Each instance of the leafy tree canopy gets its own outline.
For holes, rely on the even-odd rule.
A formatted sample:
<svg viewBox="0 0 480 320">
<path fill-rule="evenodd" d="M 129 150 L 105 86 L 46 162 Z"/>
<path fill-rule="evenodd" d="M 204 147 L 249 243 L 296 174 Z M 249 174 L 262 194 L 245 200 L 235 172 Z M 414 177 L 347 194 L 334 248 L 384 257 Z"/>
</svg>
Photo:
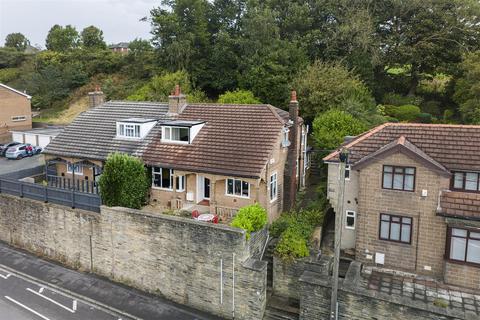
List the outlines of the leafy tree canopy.
<svg viewBox="0 0 480 320">
<path fill-rule="evenodd" d="M 77 48 L 80 42 L 79 35 L 77 31 L 73 26 L 69 25 L 63 27 L 59 25 L 54 25 L 48 33 L 46 40 L 46 46 L 48 50 L 63 52 Z"/>
<path fill-rule="evenodd" d="M 480 50 L 466 55 L 461 65 L 462 74 L 456 83 L 455 88 L 454 99 L 458 104 L 460 113 L 464 122 L 474 124 L 480 124 Z"/>
<path fill-rule="evenodd" d="M 106 48 L 106 44 L 103 38 L 103 31 L 96 27 L 92 25 L 83 29 L 81 33 L 81 42 L 83 47 L 87 49 L 104 49 Z"/>
<path fill-rule="evenodd" d="M 366 125 L 357 118 L 343 111 L 335 109 L 332 109 L 316 117 L 313 123 L 313 136 L 316 144 L 320 149 L 327 150 L 332 150 L 338 147 L 344 140 L 345 136 L 354 136 L 361 133 L 367 129 Z"/>
<path fill-rule="evenodd" d="M 13 48 L 19 51 L 24 52 L 30 44 L 30 41 L 21 33 L 11 33 L 6 36 L 5 43 L 5 47 Z"/>
<path fill-rule="evenodd" d="M 234 91 L 228 91 L 223 94 L 219 96 L 218 102 L 220 103 L 229 104 L 257 104 L 261 103 L 259 99 L 257 99 L 251 91 L 238 89 Z"/>
</svg>

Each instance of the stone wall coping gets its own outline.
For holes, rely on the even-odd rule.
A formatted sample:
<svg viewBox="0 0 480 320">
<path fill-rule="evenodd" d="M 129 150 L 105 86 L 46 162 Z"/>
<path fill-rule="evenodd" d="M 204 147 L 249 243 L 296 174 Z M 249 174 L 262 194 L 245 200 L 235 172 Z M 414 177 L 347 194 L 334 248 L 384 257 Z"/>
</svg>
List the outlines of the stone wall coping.
<svg viewBox="0 0 480 320">
<path fill-rule="evenodd" d="M 216 224 L 194 220 L 194 219 L 176 216 L 159 213 L 160 214 L 154 214 L 142 211 L 141 210 L 122 207 L 115 207 L 101 206 L 101 212 L 108 210 L 120 212 L 140 216 L 147 217 L 160 220 L 166 220 L 175 222 L 184 223 L 190 224 L 206 228 L 212 228 L 228 232 L 234 233 L 245 238 L 246 234 L 245 230 L 221 224 Z"/>
<path fill-rule="evenodd" d="M 478 315 L 474 314 L 474 318 L 467 312 L 461 312 L 451 308 L 444 308 L 436 306 L 432 304 L 402 296 L 394 296 L 387 293 L 379 292 L 371 290 L 367 290 L 357 285 L 358 282 L 361 276 L 361 262 L 353 261 L 347 273 L 345 279 L 339 279 L 339 290 L 344 292 L 371 298 L 402 306 L 428 311 L 428 312 L 454 318 L 462 319 L 477 319 Z M 320 286 L 328 288 L 332 287 L 332 281 L 330 276 L 326 276 L 315 272 L 305 271 L 300 278 L 299 281 L 308 285 L 316 286 Z"/>
</svg>

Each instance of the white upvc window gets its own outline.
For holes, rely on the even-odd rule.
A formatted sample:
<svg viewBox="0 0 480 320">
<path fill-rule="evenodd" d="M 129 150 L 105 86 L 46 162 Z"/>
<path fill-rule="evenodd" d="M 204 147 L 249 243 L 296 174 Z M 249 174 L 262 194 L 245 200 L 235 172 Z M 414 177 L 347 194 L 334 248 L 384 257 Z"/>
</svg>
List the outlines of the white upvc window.
<svg viewBox="0 0 480 320">
<path fill-rule="evenodd" d="M 17 122 L 26 121 L 27 117 L 23 115 L 19 116 L 12 116 L 11 118 L 12 122 Z"/>
<path fill-rule="evenodd" d="M 80 164 L 79 163 L 73 164 L 71 162 L 67 162 L 67 173 L 73 174 L 73 172 L 77 175 L 83 175 L 83 166 Z"/>
<path fill-rule="evenodd" d="M 270 201 L 272 202 L 276 201 L 278 196 L 278 191 L 277 172 L 274 172 L 270 177 L 269 185 L 270 197 Z"/>
<path fill-rule="evenodd" d="M 186 127 L 175 127 L 165 126 L 163 127 L 162 128 L 162 139 L 163 141 L 180 143 L 184 143 L 188 144 L 190 141 L 190 129 Z"/>
<path fill-rule="evenodd" d="M 351 170 L 350 165 L 346 165 L 345 170 L 345 180 L 350 180 L 350 176 Z"/>
<path fill-rule="evenodd" d="M 354 230 L 355 229 L 356 221 L 356 212 L 348 210 L 346 212 L 346 222 L 345 227 L 346 229 L 350 229 Z"/>
<path fill-rule="evenodd" d="M 250 184 L 246 181 L 245 181 L 238 179 L 233 178 L 230 178 L 226 179 L 226 195 L 240 197 L 245 198 L 249 198 L 250 196 Z"/>
<path fill-rule="evenodd" d="M 163 168 L 157 167 L 152 167 L 152 187 L 165 190 L 172 191 L 173 189 L 173 180 L 174 174 L 173 176 L 174 170 L 172 169 Z M 176 176 L 176 190 L 181 192 L 185 190 L 185 176 Z"/>
<path fill-rule="evenodd" d="M 121 137 L 134 138 L 140 138 L 140 124 L 134 124 L 122 123 L 118 125 L 118 128 L 117 135 Z"/>
<path fill-rule="evenodd" d="M 291 130 L 287 127 L 284 127 L 282 130 L 282 147 L 286 147 L 290 146 L 289 135 L 289 131 Z"/>
</svg>

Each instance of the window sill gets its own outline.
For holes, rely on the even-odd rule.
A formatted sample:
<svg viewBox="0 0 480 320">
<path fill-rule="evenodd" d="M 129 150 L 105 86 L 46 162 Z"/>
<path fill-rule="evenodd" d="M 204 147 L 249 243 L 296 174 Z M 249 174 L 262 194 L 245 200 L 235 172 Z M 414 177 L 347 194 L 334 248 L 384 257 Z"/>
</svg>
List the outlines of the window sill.
<svg viewBox="0 0 480 320">
<path fill-rule="evenodd" d="M 480 268 L 480 264 L 475 263 L 471 262 L 467 262 L 463 261 L 454 260 L 447 258 L 446 257 L 446 262 L 458 265 L 471 267 Z"/>
<path fill-rule="evenodd" d="M 82 176 L 85 174 L 81 173 L 75 173 L 75 176 Z M 73 174 L 73 172 L 71 172 L 67 171 L 66 174 L 74 175 Z"/>
<path fill-rule="evenodd" d="M 179 141 L 169 140 L 165 140 L 161 139 L 161 143 L 169 144 L 180 145 L 187 145 L 191 144 L 190 142 L 186 141 Z"/>
<path fill-rule="evenodd" d="M 276 202 L 278 198 L 277 198 L 270 200 L 270 203 L 272 203 Z"/>
<path fill-rule="evenodd" d="M 409 247 L 413 248 L 411 241 L 410 243 L 404 242 L 393 240 L 382 239 L 378 239 L 378 241 L 379 241 L 386 244 L 391 244 L 398 245 L 402 246 Z"/>
<path fill-rule="evenodd" d="M 224 194 L 228 197 L 236 198 L 249 199 L 250 199 L 250 196 L 240 196 L 236 195 Z"/>
<path fill-rule="evenodd" d="M 152 186 L 151 188 L 155 190 L 165 191 L 172 192 L 173 192 L 173 188 L 164 188 Z M 185 189 L 181 190 L 176 190 L 176 192 L 185 192 Z"/>
</svg>

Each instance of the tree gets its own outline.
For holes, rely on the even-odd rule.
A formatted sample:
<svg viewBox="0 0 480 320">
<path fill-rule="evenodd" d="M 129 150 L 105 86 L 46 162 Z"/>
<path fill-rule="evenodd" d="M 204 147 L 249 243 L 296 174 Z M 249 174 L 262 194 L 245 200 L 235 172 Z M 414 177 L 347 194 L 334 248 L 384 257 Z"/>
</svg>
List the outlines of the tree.
<svg viewBox="0 0 480 320">
<path fill-rule="evenodd" d="M 117 206 L 138 209 L 144 204 L 148 193 L 148 183 L 147 172 L 142 161 L 138 158 L 125 154 L 115 153 L 109 155 L 105 164 L 104 169 L 99 181 L 100 191 L 103 203 L 108 206 Z"/>
<path fill-rule="evenodd" d="M 335 109 L 333 109 L 317 116 L 313 122 L 313 136 L 316 144 L 320 149 L 327 150 L 332 150 L 338 147 L 343 141 L 345 136 L 354 135 L 358 135 L 367 129 L 367 126 L 357 118 L 343 111 Z"/>
<path fill-rule="evenodd" d="M 219 96 L 218 103 L 227 104 L 257 104 L 261 103 L 259 99 L 257 99 L 251 91 L 238 89 L 234 91 L 228 91 L 223 94 Z"/>
<path fill-rule="evenodd" d="M 306 118 L 311 120 L 320 114 L 331 109 L 341 109 L 364 121 L 370 121 L 376 114 L 376 109 L 375 102 L 370 92 L 364 83 L 352 72 L 339 63 L 323 62 L 317 61 L 298 73 L 293 82 L 293 87 L 297 90 L 302 114 Z"/>
<path fill-rule="evenodd" d="M 17 50 L 22 52 L 26 50 L 26 49 L 30 44 L 29 40 L 21 33 L 11 33 L 6 36 L 5 43 L 5 47 L 13 48 Z"/>
<path fill-rule="evenodd" d="M 48 50 L 63 52 L 71 50 L 78 47 L 79 41 L 79 34 L 73 26 L 69 25 L 63 27 L 59 25 L 54 25 L 49 31 L 46 40 L 46 46 Z"/>
<path fill-rule="evenodd" d="M 87 49 L 104 49 L 106 48 L 106 44 L 103 38 L 103 31 L 96 27 L 92 25 L 83 29 L 81 33 L 81 38 L 82 46 Z"/>
<path fill-rule="evenodd" d="M 187 94 L 188 102 L 200 102 L 206 100 L 206 97 L 204 93 L 198 90 L 194 90 L 189 78 L 188 72 L 182 71 L 178 71 L 173 73 L 167 73 L 153 77 L 150 81 L 139 89 L 133 94 L 127 98 L 128 100 L 139 101 L 167 101 L 169 96 L 176 85 L 180 85 L 182 93 Z"/>
<path fill-rule="evenodd" d="M 471 124 L 480 124 L 480 89 L 479 85 L 480 81 L 480 50 L 466 55 L 461 65 L 462 74 L 456 82 L 455 87 L 455 92 L 453 97 L 455 101 L 459 106 L 459 110 L 463 120 L 463 122 Z"/>
</svg>

